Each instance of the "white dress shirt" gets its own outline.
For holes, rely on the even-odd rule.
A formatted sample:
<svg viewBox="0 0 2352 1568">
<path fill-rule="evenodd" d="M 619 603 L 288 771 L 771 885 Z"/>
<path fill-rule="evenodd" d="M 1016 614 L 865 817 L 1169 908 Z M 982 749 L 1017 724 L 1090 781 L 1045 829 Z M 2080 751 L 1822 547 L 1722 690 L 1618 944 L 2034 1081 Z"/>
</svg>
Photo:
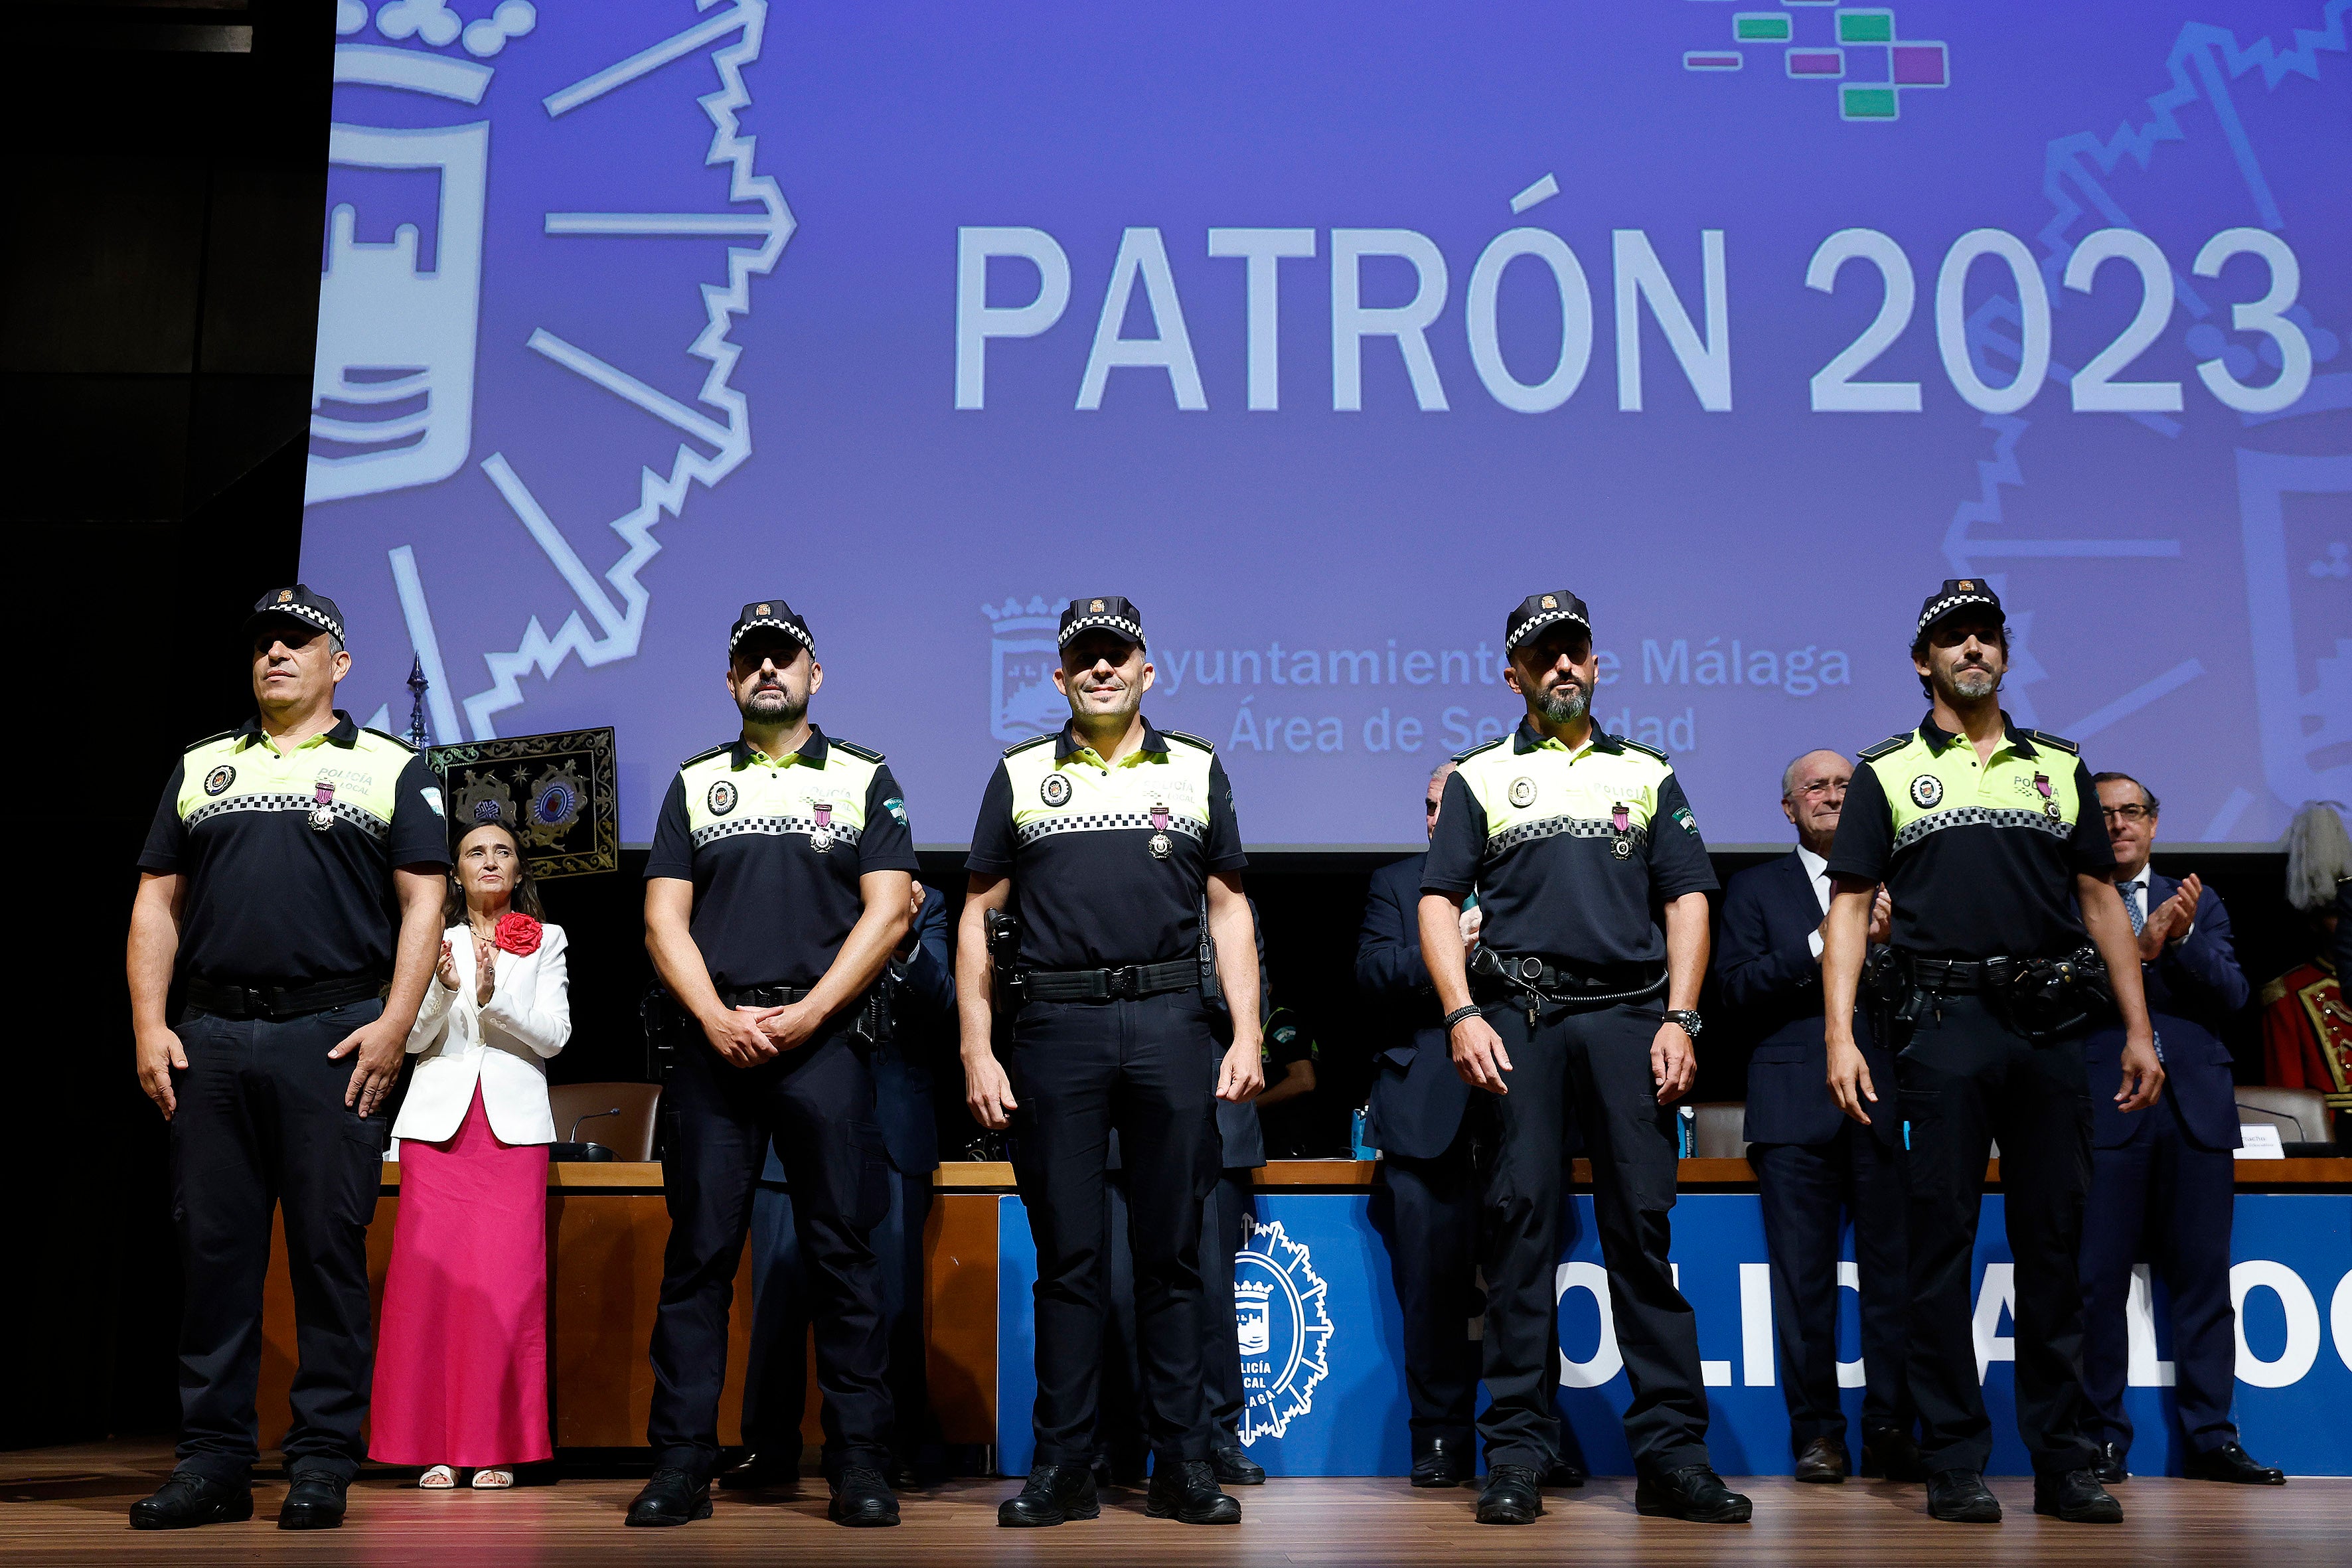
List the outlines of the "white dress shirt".
<svg viewBox="0 0 2352 1568">
<path fill-rule="evenodd" d="M 571 1035 L 565 934 L 559 925 L 543 924 L 540 947 L 528 956 L 495 950 L 492 997 L 478 1005 L 474 936 L 463 923 L 445 931 L 459 983 L 454 992 L 433 976 L 406 1047 L 418 1059 L 392 1134 L 397 1139 L 437 1143 L 455 1136 L 465 1120 L 478 1082 L 492 1131 L 508 1145 L 555 1142 L 543 1060 L 559 1053 Z"/>
<path fill-rule="evenodd" d="M 1795 851 L 1808 875 L 1822 912 L 1826 916 L 1830 906 L 1832 889 L 1825 858 L 1800 843 Z M 1821 931 L 1817 928 L 1809 936 L 1809 948 L 1813 957 L 1818 960 L 1823 955 L 1824 942 Z"/>
</svg>

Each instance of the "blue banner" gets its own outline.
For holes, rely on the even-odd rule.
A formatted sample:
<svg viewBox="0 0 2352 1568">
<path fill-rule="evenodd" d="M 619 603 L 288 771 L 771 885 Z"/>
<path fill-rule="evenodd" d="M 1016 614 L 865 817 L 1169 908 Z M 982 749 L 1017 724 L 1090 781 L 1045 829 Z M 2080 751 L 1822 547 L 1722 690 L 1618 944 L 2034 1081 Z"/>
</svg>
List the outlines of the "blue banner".
<svg viewBox="0 0 2352 1568">
<path fill-rule="evenodd" d="M 1274 1476 L 1403 1475 L 1411 1467 L 1401 1318 L 1392 1282 L 1383 1195 L 1259 1195 L 1254 1233 L 1236 1262 L 1234 1313 L 1248 1395 L 1240 1434 L 1250 1455 Z M 2352 1426 L 2341 1418 L 2352 1400 L 2352 1196 L 2242 1194 L 2236 1201 L 2231 1289 L 2239 1308 L 2237 1417 L 2249 1450 L 2298 1475 L 2352 1475 Z M 1709 1441 L 1716 1468 L 1727 1475 L 1789 1473 L 1789 1424 L 1776 1360 L 1760 1206 L 1753 1194 L 1697 1194 L 1678 1201 L 1672 1257 L 1696 1318 L 1712 1416 Z M 1590 1198 L 1577 1196 L 1559 1271 L 1562 1419 L 1595 1474 L 1631 1474 L 1632 1462 L 1619 1420 L 1631 1395 L 1609 1321 L 1605 1277 Z M 1034 1247 L 1021 1199 L 1007 1195 L 1000 1205 L 998 1444 L 1003 1472 L 1025 1474 L 1033 1454 Z M 1976 1341 L 1994 1436 L 1991 1474 L 2031 1472 L 2014 1422 L 2012 1274 L 2000 1196 L 1985 1197 L 1975 1259 Z M 2137 1429 L 2130 1465 L 2139 1474 L 2179 1474 L 2183 1452 L 2171 1413 L 2168 1304 L 2159 1279 L 2133 1291 L 2130 1415 Z M 1862 1388 L 1855 1293 L 1843 1290 L 1839 1342 L 1853 1352 L 1841 1375 L 1850 1424 L 1858 1432 Z M 1841 1283 L 1852 1286 L 1850 1236 Z"/>
</svg>

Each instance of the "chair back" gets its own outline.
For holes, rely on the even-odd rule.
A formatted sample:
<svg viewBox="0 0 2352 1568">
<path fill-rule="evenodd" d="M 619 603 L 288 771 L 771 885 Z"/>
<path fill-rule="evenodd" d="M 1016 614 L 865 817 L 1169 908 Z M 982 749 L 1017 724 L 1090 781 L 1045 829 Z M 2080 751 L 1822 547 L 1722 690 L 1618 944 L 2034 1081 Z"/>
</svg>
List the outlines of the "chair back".
<svg viewBox="0 0 2352 1568">
<path fill-rule="evenodd" d="M 647 1162 L 654 1157 L 657 1109 L 663 1089 L 658 1084 L 624 1082 L 551 1084 L 549 1093 L 557 1141 L 594 1142 L 612 1149 L 620 1162 Z"/>
<path fill-rule="evenodd" d="M 2233 1089 L 2241 1124 L 2276 1126 L 2283 1142 L 2327 1143 L 2332 1138 L 2328 1111 L 2322 1093 L 2310 1089 L 2241 1084 Z"/>
</svg>

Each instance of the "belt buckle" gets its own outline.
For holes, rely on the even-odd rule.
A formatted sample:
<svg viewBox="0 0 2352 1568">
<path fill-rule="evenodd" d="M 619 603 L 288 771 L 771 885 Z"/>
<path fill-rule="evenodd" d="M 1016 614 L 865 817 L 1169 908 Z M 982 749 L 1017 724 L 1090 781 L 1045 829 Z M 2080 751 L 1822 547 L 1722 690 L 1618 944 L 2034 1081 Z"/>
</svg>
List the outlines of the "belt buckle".
<svg viewBox="0 0 2352 1568">
<path fill-rule="evenodd" d="M 1140 987 L 1140 973 L 1138 966 L 1129 965 L 1105 971 L 1107 990 L 1110 997 L 1131 999 L 1137 995 Z"/>
</svg>

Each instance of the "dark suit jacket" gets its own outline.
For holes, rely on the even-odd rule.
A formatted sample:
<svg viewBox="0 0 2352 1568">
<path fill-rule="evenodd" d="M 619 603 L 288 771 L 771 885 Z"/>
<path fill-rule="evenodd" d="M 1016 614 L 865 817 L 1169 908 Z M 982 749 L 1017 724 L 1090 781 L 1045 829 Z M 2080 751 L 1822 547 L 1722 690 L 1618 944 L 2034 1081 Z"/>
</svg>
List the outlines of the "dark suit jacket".
<svg viewBox="0 0 2352 1568">
<path fill-rule="evenodd" d="M 1813 956 L 1809 939 L 1822 922 L 1822 907 L 1801 861 L 1794 849 L 1787 856 L 1733 876 L 1725 893 L 1714 960 L 1720 992 L 1743 1036 L 1756 1042 L 1749 1059 L 1744 1135 L 1754 1142 L 1808 1144 L 1828 1143 L 1847 1121 L 1827 1087 L 1824 1007 L 1820 961 Z M 1897 1134 L 1893 1065 L 1858 1008 L 1853 1027 L 1880 1099 L 1871 1107 L 1873 1131 L 1891 1146 Z"/>
<path fill-rule="evenodd" d="M 1436 1158 L 1453 1145 L 1472 1092 L 1453 1064 L 1430 976 L 1422 957 L 1418 923 L 1423 855 L 1413 855 L 1373 872 L 1356 962 L 1356 983 L 1367 998 L 1378 1004 L 1385 1028 L 1375 1037 L 1376 1076 L 1370 1089 L 1371 1142 L 1384 1151 L 1411 1158 Z"/>
<path fill-rule="evenodd" d="M 916 945 L 908 959 L 889 958 L 887 968 L 895 990 L 894 1038 L 873 1053 L 870 1061 L 876 1082 L 877 1116 L 892 1167 L 904 1175 L 928 1174 L 939 1167 L 939 1136 L 932 1100 L 933 1076 L 942 1061 L 955 1060 L 956 1010 L 944 892 L 927 887 L 925 901 L 914 923 Z M 774 1186 L 786 1181 L 782 1163 L 771 1147 L 760 1179 Z"/>
<path fill-rule="evenodd" d="M 2229 916 L 2218 894 L 2208 887 L 2200 897 L 2192 932 L 2142 969 L 2147 997 L 2177 1115 L 2192 1140 L 2210 1150 L 2235 1149 L 2240 1143 L 2230 1051 L 2215 1032 L 2226 1016 L 2246 1005 L 2250 989 L 2236 958 Z M 2123 1032 L 2119 1025 L 2095 1032 L 2084 1043 L 2094 1110 L 2095 1146 L 2107 1148 L 2128 1143 L 2145 1120 L 2118 1110 L 2113 1100 L 2120 1086 Z M 2179 880 L 2150 871 L 2147 905 L 2151 912 L 2177 891 Z"/>
</svg>

